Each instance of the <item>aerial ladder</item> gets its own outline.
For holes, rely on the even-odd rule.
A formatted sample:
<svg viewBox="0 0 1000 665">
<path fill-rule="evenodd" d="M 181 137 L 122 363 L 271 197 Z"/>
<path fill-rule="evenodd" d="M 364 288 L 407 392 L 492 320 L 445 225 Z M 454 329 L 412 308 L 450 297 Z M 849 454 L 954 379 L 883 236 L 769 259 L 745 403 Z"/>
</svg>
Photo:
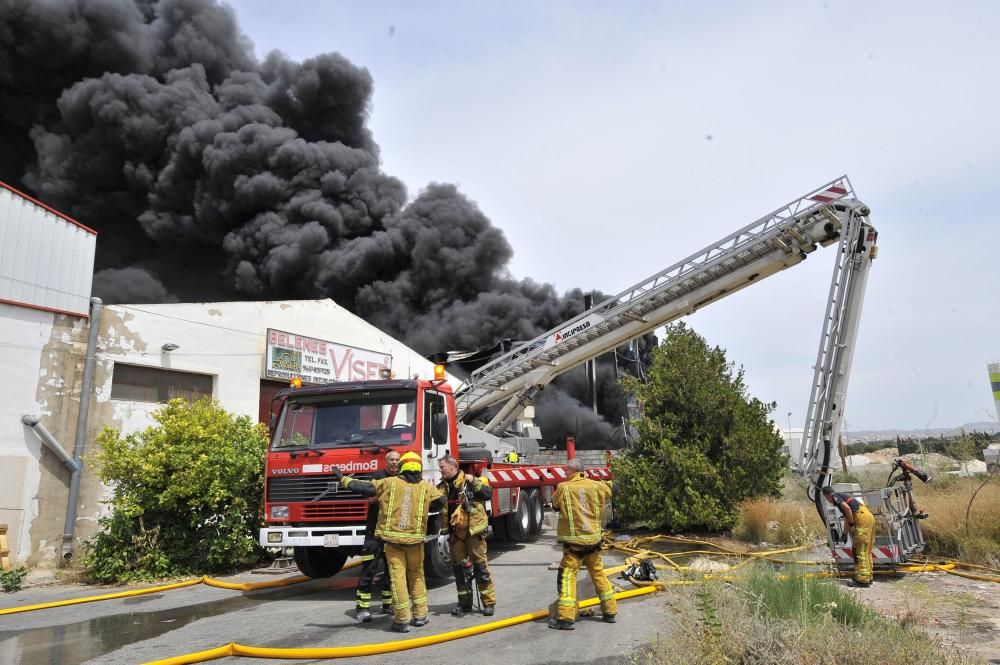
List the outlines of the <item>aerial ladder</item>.
<svg viewBox="0 0 1000 665">
<path fill-rule="evenodd" d="M 845 530 L 840 512 L 825 502 L 817 489 L 832 482 L 832 466 L 843 420 L 844 407 L 867 276 L 877 252 L 877 233 L 869 220 L 870 209 L 858 199 L 846 174 L 813 190 L 645 280 L 600 303 L 562 325 L 521 344 L 472 372 L 456 393 L 456 414 L 463 423 L 463 441 L 474 441 L 477 436 L 502 437 L 536 397 L 557 376 L 637 338 L 806 259 L 816 248 L 838 243 L 838 252 L 829 292 L 798 467 L 810 480 L 809 494 L 826 526 L 830 547 L 838 564 L 853 564 L 849 542 L 841 543 Z M 923 550 L 923 539 L 911 509 L 913 503 L 909 484 L 865 492 L 854 490 L 871 506 L 883 529 L 874 549 L 875 563 L 898 563 Z"/>
</svg>

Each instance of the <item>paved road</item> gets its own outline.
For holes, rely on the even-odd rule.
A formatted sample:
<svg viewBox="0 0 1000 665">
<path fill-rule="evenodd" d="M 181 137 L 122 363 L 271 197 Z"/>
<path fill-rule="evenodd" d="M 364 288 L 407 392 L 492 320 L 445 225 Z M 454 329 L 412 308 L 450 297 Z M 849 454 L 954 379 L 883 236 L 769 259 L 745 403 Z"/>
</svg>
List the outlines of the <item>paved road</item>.
<svg viewBox="0 0 1000 665">
<path fill-rule="evenodd" d="M 431 623 L 404 636 L 388 631 L 391 619 L 385 616 L 361 628 L 353 626 L 353 602 L 357 571 L 348 571 L 337 576 L 280 589 L 241 593 L 199 585 L 155 594 L 0 617 L 0 663 L 29 665 L 132 664 L 211 648 L 231 642 L 266 647 L 309 647 L 369 644 L 444 632 L 492 620 L 477 614 L 458 619 L 447 614 L 455 603 L 454 584 L 439 584 L 429 589 Z M 597 619 L 582 619 L 574 632 L 552 631 L 541 620 L 453 642 L 412 650 L 402 655 L 342 660 L 338 663 L 381 663 L 395 658 L 444 665 L 532 664 L 606 662 L 651 642 L 670 627 L 661 596 L 651 595 L 621 602 L 618 624 L 606 624 Z M 544 608 L 555 599 L 555 572 L 548 567 L 559 560 L 559 551 L 552 536 L 543 535 L 537 542 L 520 545 L 491 545 L 491 565 L 497 584 L 498 605 L 495 620 Z M 93 594 L 94 590 L 66 586 L 40 588 L 0 597 L 0 606 L 7 607 Z M 231 658 L 215 662 L 230 664 L 306 662 Z M 580 575 L 579 598 L 595 595 L 585 573 Z M 611 553 L 605 559 L 609 566 L 621 561 Z M 239 581 L 269 579 L 244 574 Z"/>
</svg>

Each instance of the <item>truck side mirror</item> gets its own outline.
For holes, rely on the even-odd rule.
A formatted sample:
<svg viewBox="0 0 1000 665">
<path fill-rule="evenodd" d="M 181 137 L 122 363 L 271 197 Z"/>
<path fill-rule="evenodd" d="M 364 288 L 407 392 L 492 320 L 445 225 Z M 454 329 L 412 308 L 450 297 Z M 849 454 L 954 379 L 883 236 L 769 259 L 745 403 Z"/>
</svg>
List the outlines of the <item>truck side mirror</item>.
<svg viewBox="0 0 1000 665">
<path fill-rule="evenodd" d="M 432 416 L 431 430 L 434 443 L 438 445 L 442 445 L 446 443 L 448 438 L 448 428 L 449 424 L 447 414 L 443 413 L 434 413 Z"/>
</svg>

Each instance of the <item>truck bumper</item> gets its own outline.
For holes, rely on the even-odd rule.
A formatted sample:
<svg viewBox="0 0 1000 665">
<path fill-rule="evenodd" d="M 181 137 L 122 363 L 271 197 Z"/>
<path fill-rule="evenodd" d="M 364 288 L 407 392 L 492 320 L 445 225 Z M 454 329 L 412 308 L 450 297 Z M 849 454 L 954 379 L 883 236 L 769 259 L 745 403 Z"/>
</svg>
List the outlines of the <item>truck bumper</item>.
<svg viewBox="0 0 1000 665">
<path fill-rule="evenodd" d="M 319 547 L 334 547 L 363 546 L 365 538 L 365 526 L 340 526 L 319 525 L 307 527 L 267 527 L 259 530 L 259 544 L 263 547 L 292 547 L 296 546 Z M 336 545 L 329 545 L 328 535 L 336 535 Z"/>
</svg>

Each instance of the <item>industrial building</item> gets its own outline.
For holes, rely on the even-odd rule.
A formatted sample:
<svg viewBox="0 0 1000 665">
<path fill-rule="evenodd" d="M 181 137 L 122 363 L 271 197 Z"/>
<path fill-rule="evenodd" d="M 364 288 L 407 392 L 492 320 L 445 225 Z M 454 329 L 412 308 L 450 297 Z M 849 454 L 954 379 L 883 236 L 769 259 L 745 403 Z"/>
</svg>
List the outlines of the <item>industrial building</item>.
<svg viewBox="0 0 1000 665">
<path fill-rule="evenodd" d="M 7 186 L 0 187 L 0 343 L 5 349 L 5 379 L 0 390 L 0 524 L 5 524 L 12 558 L 16 564 L 51 565 L 73 554 L 81 540 L 94 534 L 106 492 L 94 470 L 76 463 L 91 450 L 98 433 L 106 426 L 132 433 L 152 425 L 150 414 L 170 397 L 214 397 L 230 412 L 266 420 L 271 397 L 297 375 L 307 383 L 380 378 L 383 369 L 398 377 L 433 376 L 433 365 L 416 352 L 329 300 L 121 305 L 106 305 L 90 300 L 96 233 Z"/>
</svg>

